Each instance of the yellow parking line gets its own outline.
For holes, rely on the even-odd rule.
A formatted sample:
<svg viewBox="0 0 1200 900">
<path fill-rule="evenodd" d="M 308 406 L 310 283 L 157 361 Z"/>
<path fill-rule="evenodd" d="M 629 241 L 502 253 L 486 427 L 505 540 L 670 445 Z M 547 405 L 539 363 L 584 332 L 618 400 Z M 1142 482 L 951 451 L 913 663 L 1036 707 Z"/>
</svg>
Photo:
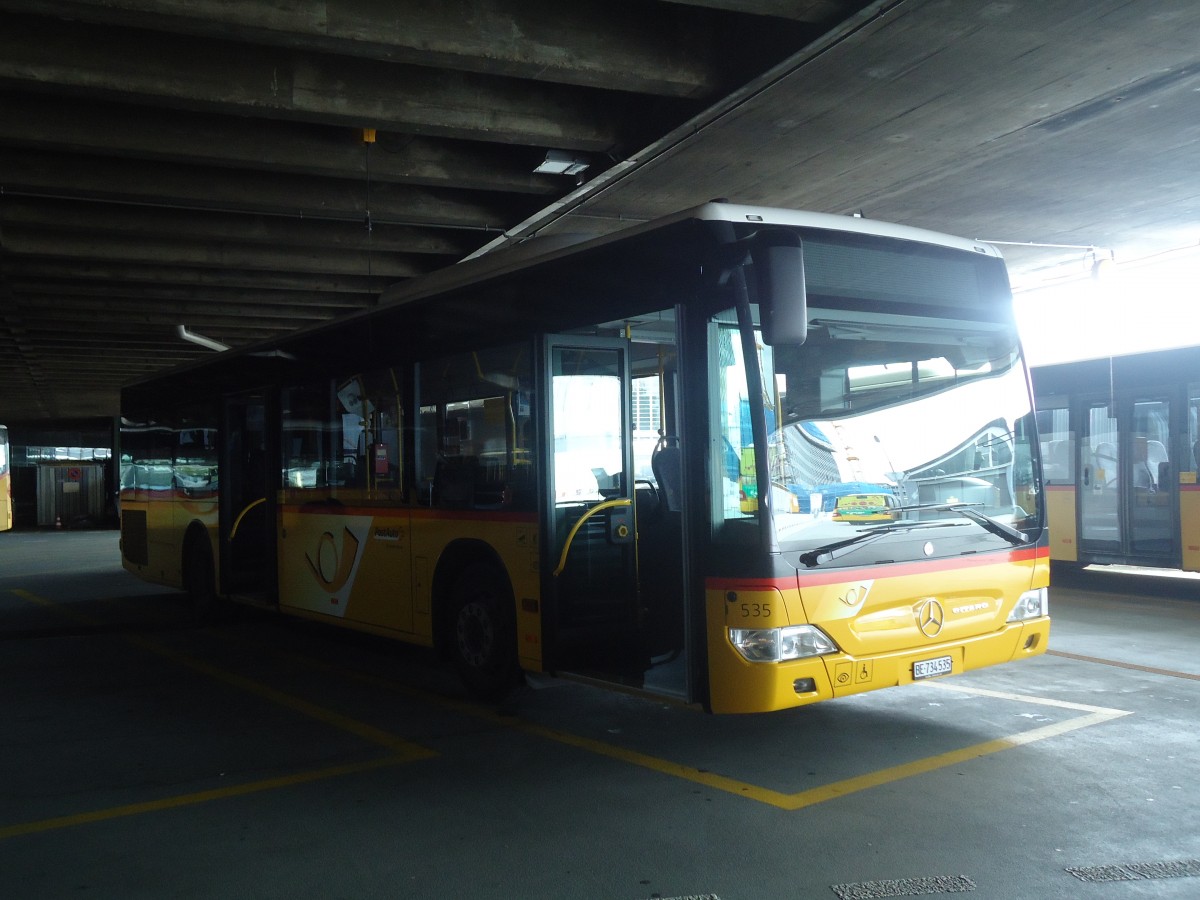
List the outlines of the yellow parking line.
<svg viewBox="0 0 1200 900">
<path fill-rule="evenodd" d="M 38 821 L 0 827 L 0 840 L 12 837 L 94 822 L 164 810 L 264 791 L 431 758 L 435 752 L 367 724 L 171 649 L 157 642 L 133 635 L 124 635 L 126 642 L 228 685 L 299 713 L 336 729 L 347 732 L 390 751 L 388 756 L 370 761 L 323 768 L 248 783 Z M 59 604 L 22 589 L 13 589 L 13 593 L 29 602 L 48 608 L 61 618 L 86 626 L 97 625 L 97 621 L 64 608 Z"/>
<path fill-rule="evenodd" d="M 433 751 L 397 737 L 385 731 L 250 679 L 231 673 L 216 666 L 172 649 L 155 641 L 133 635 L 123 635 L 126 642 L 243 691 L 257 696 L 340 730 L 347 732 L 392 751 L 393 755 L 411 760 L 428 758 L 436 755 Z M 12 591 L 30 602 L 49 608 L 62 617 L 83 625 L 96 625 L 97 621 L 65 609 L 59 604 L 22 589 Z"/>
<path fill-rule="evenodd" d="M 796 793 L 785 793 L 611 745 L 606 743 L 537 726 L 520 723 L 512 727 L 632 764 L 787 810 L 796 810 L 857 792 L 1028 744 L 1129 715 L 1129 711 L 1102 708 L 1031 697 L 956 687 L 951 688 L 962 692 L 1087 711 L 1086 715 L 934 756 L 924 758 Z"/>
<path fill-rule="evenodd" d="M 1076 654 L 1062 651 L 1047 650 L 1045 654 L 1073 660 L 1089 662 L 1152 674 L 1200 681 L 1200 675 L 1181 671 L 1148 666 L 1108 659 Z"/>
<path fill-rule="evenodd" d="M 221 799 L 226 799 L 271 790 L 403 764 L 412 761 L 406 757 L 385 757 L 363 762 L 330 767 L 268 779 L 137 803 L 0 827 L 0 840 L 86 824 L 155 812 L 165 811 Z"/>
<path fill-rule="evenodd" d="M 379 676 L 353 671 L 295 654 L 279 654 L 312 668 L 337 672 L 352 679 L 368 682 L 512 729 L 646 769 L 787 810 L 795 810 L 1052 737 L 1129 715 L 1130 711 L 1105 708 L 1054 699 L 961 686 L 950 682 L 932 682 L 913 688 L 942 690 L 1078 711 L 1084 715 L 862 775 L 796 793 L 778 791 L 586 737 L 530 723 L 475 706 L 402 685 Z M 157 653 L 202 673 L 393 750 L 398 755 L 388 759 L 393 762 L 424 758 L 434 753 L 370 726 L 177 652 L 149 640 L 131 636 L 126 639 L 150 652 Z M 58 605 L 18 589 L 17 594 L 65 614 Z"/>
<path fill-rule="evenodd" d="M 300 654 L 279 654 L 296 663 L 320 670 L 332 672 L 495 723 L 500 726 L 578 748 L 602 756 L 787 810 L 796 810 L 857 792 L 1050 738 L 1126 716 L 1132 712 L 1048 698 L 962 686 L 944 681 L 913 686 L 913 690 L 942 690 L 1077 711 L 1084 715 L 966 747 L 796 793 L 781 792 L 597 740 L 519 720 L 472 704 L 445 698 L 374 675 L 350 670 Z"/>
</svg>

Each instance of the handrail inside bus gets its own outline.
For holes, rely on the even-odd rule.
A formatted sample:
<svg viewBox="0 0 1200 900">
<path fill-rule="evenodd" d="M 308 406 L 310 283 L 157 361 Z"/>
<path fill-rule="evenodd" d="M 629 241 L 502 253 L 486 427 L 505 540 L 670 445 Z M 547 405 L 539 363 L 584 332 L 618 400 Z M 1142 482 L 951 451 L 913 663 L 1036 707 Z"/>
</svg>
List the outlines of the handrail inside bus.
<svg viewBox="0 0 1200 900">
<path fill-rule="evenodd" d="M 574 538 L 584 523 L 598 512 L 611 508 L 633 506 L 633 501 L 628 498 L 621 498 L 603 502 L 592 508 L 579 518 L 570 531 L 564 545 L 558 564 L 552 575 L 557 578 L 565 568 L 568 553 Z"/>
<path fill-rule="evenodd" d="M 265 496 L 252 502 L 243 509 L 236 518 L 230 533 L 229 540 L 233 540 L 242 521 L 249 512 L 258 505 L 266 502 Z"/>
</svg>

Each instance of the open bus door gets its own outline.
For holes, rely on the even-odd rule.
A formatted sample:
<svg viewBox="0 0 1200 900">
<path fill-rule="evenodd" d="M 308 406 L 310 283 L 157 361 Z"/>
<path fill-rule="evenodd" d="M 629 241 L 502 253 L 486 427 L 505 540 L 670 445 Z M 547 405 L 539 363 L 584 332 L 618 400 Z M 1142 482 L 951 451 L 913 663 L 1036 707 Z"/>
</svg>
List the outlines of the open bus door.
<svg viewBox="0 0 1200 900">
<path fill-rule="evenodd" d="M 256 595 L 274 590 L 276 567 L 276 485 L 278 469 L 273 428 L 269 427 L 270 405 L 264 390 L 225 397 L 223 407 L 222 432 L 224 436 L 219 479 L 219 514 L 221 591 L 226 594 Z"/>
<path fill-rule="evenodd" d="M 545 540 L 544 625 L 549 667 L 681 697 L 686 691 L 686 655 L 682 651 L 682 557 L 677 465 L 668 508 L 665 464 L 656 466 L 657 479 L 637 473 L 633 446 L 630 343 L 622 339 L 555 337 L 546 339 L 545 469 L 548 481 L 543 516 Z M 664 618 L 664 597 L 678 593 L 667 614 Z M 677 438 L 662 454 L 679 456 Z M 663 626 L 666 617 L 675 628 Z"/>
</svg>

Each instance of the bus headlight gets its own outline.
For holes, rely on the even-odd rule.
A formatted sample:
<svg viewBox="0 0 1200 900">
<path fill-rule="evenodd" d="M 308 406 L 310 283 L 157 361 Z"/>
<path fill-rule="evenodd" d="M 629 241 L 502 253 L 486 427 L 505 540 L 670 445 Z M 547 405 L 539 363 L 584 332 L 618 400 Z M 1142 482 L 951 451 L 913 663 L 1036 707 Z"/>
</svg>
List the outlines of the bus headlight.
<svg viewBox="0 0 1200 900">
<path fill-rule="evenodd" d="M 1043 587 L 1023 593 L 1008 618 L 1008 622 L 1015 622 L 1042 617 L 1048 615 L 1048 588 Z"/>
<path fill-rule="evenodd" d="M 768 629 L 730 629 L 730 640 L 744 658 L 752 662 L 773 662 L 818 656 L 839 652 L 836 644 L 820 629 L 810 624 Z"/>
</svg>

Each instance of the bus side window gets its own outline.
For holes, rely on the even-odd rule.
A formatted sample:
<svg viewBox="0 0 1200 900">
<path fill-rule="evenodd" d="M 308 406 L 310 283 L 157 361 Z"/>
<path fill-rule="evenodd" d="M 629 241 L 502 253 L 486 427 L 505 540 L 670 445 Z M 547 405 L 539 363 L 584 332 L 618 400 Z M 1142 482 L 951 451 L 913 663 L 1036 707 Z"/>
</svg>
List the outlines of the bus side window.
<svg viewBox="0 0 1200 900">
<path fill-rule="evenodd" d="M 421 503 L 452 508 L 534 508 L 532 393 L 531 355 L 526 344 L 519 344 L 451 356 L 420 364 L 417 379 L 420 408 L 416 468 Z"/>
<path fill-rule="evenodd" d="M 364 388 L 364 396 L 361 408 L 362 433 L 358 442 L 361 449 L 359 482 L 368 488 L 375 494 L 393 499 L 401 499 L 404 466 L 402 438 L 404 421 L 404 411 L 399 375 L 392 369 L 384 369 L 364 376 L 360 380 Z"/>
<path fill-rule="evenodd" d="M 282 440 L 281 444 L 283 484 L 286 490 L 311 491 L 330 495 L 345 484 L 347 472 L 344 462 L 343 417 L 334 407 L 338 402 L 333 393 L 334 385 L 327 380 L 316 383 L 288 388 L 282 393 Z"/>
</svg>

